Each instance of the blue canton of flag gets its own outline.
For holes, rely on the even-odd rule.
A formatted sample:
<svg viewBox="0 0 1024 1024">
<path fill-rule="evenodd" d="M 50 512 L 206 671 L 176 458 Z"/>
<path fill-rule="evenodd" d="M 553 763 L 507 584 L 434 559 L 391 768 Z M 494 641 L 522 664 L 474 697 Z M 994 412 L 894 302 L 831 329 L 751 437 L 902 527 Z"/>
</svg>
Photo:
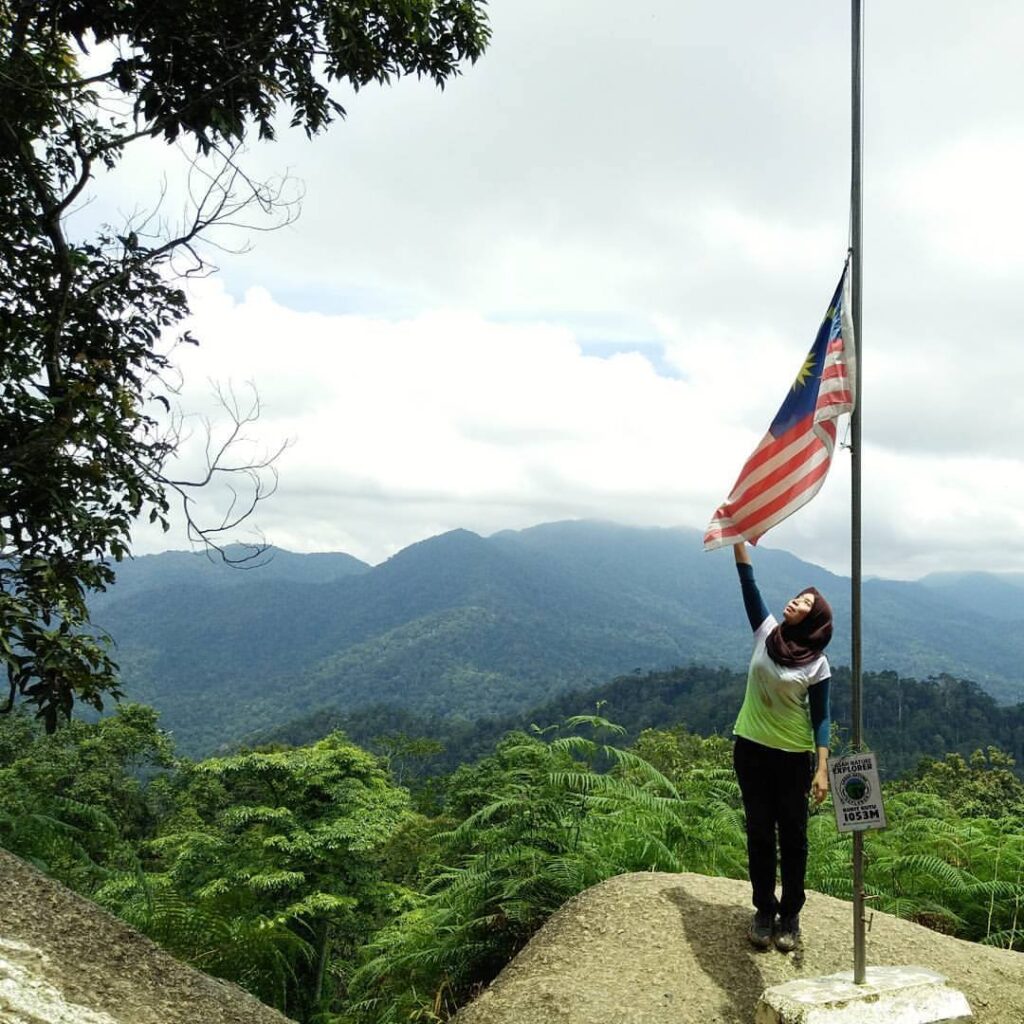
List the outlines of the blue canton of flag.
<svg viewBox="0 0 1024 1024">
<path fill-rule="evenodd" d="M 706 551 L 746 540 L 754 544 L 765 532 L 808 502 L 819 491 L 831 463 L 836 437 L 836 421 L 841 414 L 852 412 L 854 405 L 853 338 L 850 291 L 850 267 L 848 262 L 813 344 L 791 388 L 762 441 L 748 459 L 725 503 L 717 509 L 703 539 Z"/>
</svg>

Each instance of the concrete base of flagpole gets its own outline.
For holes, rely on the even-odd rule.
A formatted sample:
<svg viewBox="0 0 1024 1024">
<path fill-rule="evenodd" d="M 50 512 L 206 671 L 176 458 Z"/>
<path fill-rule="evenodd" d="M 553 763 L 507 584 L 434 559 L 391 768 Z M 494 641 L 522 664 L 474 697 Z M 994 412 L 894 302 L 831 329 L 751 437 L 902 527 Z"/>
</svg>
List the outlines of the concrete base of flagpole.
<svg viewBox="0 0 1024 1024">
<path fill-rule="evenodd" d="M 867 968 L 865 984 L 858 985 L 853 982 L 853 971 L 787 982 L 765 990 L 755 1012 L 754 1024 L 936 1024 L 970 1020 L 972 1013 L 964 994 L 949 986 L 945 977 L 922 967 L 902 966 Z"/>
</svg>

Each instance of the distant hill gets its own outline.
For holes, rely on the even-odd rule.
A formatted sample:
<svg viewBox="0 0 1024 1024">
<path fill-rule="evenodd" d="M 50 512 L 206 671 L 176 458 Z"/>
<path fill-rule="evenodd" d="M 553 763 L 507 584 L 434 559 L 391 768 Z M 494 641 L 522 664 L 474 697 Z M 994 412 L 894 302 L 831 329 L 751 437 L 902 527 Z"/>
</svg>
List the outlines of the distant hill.
<svg viewBox="0 0 1024 1024">
<path fill-rule="evenodd" d="M 1007 622 L 1024 623 L 1024 573 L 1012 573 L 996 574 L 979 572 L 946 572 L 927 575 L 918 581 L 924 586 L 962 608 L 981 610 L 989 617 Z"/>
<path fill-rule="evenodd" d="M 297 555 L 278 550 L 265 568 L 232 571 L 195 554 L 171 553 L 140 558 L 119 568 L 119 583 L 94 603 L 94 619 L 116 638 L 126 694 L 157 706 L 183 751 L 201 753 L 266 727 L 331 708 L 347 711 L 383 701 L 424 713 L 464 719 L 514 713 L 570 689 L 601 683 L 621 674 L 695 663 L 740 669 L 748 658 L 749 637 L 730 552 L 703 553 L 697 530 L 635 528 L 596 522 L 562 522 L 482 538 L 461 529 L 412 545 L 375 568 L 341 554 Z M 1001 701 L 1024 698 L 1021 676 L 1024 631 L 1010 627 L 1005 602 L 962 601 L 956 587 L 933 579 L 930 584 L 871 580 L 864 583 L 864 666 L 921 678 L 942 673 L 973 679 Z M 769 607 L 777 609 L 802 586 L 815 585 L 830 598 L 839 624 L 830 654 L 837 665 L 848 661 L 849 582 L 785 552 L 767 549 L 754 552 L 756 572 Z M 1005 590 L 1001 577 L 987 577 L 994 593 Z"/>
<path fill-rule="evenodd" d="M 506 715 L 468 720 L 421 714 L 387 704 L 368 705 L 351 711 L 325 710 L 256 732 L 244 739 L 251 746 L 279 743 L 295 746 L 307 745 L 338 729 L 359 745 L 383 754 L 398 735 L 411 740 L 427 738 L 440 742 L 444 749 L 422 761 L 399 752 L 400 769 L 406 777 L 442 774 L 490 753 L 499 739 L 510 731 L 557 726 L 573 715 L 598 713 L 627 730 L 617 744 L 633 743 L 643 729 L 681 726 L 696 734 L 729 736 L 745 691 L 746 671 L 689 665 L 667 671 L 623 676 L 595 687 L 566 691 L 536 706 Z M 951 752 L 968 757 L 973 751 L 995 745 L 1015 758 L 1017 772 L 1024 778 L 1024 703 L 1003 707 L 973 683 L 946 676 L 927 680 L 904 679 L 891 672 L 865 672 L 862 681 L 862 717 L 865 743 L 880 755 L 880 769 L 884 778 L 893 778 L 916 768 L 923 757 L 941 759 Z M 832 679 L 831 719 L 840 729 L 839 747 L 852 735 L 850 671 L 840 666 Z"/>
<path fill-rule="evenodd" d="M 370 565 L 344 553 L 322 553 L 298 554 L 272 547 L 256 555 L 241 545 L 231 545 L 225 549 L 226 559 L 216 554 L 170 551 L 155 555 L 141 556 L 117 566 L 117 586 L 93 599 L 94 611 L 104 608 L 111 600 L 123 601 L 151 591 L 181 587 L 198 589 L 262 585 L 268 582 L 323 583 L 371 570 Z"/>
</svg>

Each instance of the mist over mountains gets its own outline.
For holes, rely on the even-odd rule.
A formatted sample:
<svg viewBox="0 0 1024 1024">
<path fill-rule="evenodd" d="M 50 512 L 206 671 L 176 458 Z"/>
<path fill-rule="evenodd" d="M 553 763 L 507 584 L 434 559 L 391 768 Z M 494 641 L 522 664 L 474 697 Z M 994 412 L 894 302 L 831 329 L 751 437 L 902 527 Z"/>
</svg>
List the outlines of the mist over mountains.
<svg viewBox="0 0 1024 1024">
<path fill-rule="evenodd" d="M 462 719 L 516 712 L 575 688 L 601 683 L 621 674 L 693 664 L 742 668 L 749 658 L 749 634 L 730 551 L 704 553 L 696 530 L 639 528 L 574 520 L 483 537 L 460 529 L 412 545 L 375 568 L 342 553 L 300 555 L 276 549 L 267 565 L 234 570 L 198 554 L 174 552 L 142 557 L 119 567 L 117 584 L 93 602 L 94 621 L 115 637 L 126 697 L 155 705 L 183 752 L 200 753 L 295 718 L 388 703 L 420 713 Z M 973 680 L 1002 702 L 1024 701 L 1024 686 L 1019 671 L 1024 651 L 1024 577 L 1017 574 L 936 574 L 915 582 L 868 580 L 863 585 L 863 646 L 865 670 L 890 669 L 919 679 L 943 673 Z M 753 551 L 756 576 L 769 607 L 777 610 L 802 587 L 816 585 L 834 606 L 837 627 L 829 655 L 835 665 L 849 664 L 849 581 L 782 551 L 766 549 Z"/>
</svg>

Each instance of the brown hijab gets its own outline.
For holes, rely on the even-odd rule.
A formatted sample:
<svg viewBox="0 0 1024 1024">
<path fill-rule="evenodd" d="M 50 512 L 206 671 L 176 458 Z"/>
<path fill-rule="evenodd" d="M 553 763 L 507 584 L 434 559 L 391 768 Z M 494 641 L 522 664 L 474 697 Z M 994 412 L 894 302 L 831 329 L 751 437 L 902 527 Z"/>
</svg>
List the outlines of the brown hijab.
<svg viewBox="0 0 1024 1024">
<path fill-rule="evenodd" d="M 811 663 L 821 655 L 832 637 L 832 610 L 826 599 L 812 586 L 801 591 L 798 596 L 809 593 L 814 595 L 815 600 L 807 616 L 796 625 L 788 625 L 784 622 L 779 623 L 766 638 L 766 650 L 774 662 L 783 667 L 798 667 Z"/>
</svg>

